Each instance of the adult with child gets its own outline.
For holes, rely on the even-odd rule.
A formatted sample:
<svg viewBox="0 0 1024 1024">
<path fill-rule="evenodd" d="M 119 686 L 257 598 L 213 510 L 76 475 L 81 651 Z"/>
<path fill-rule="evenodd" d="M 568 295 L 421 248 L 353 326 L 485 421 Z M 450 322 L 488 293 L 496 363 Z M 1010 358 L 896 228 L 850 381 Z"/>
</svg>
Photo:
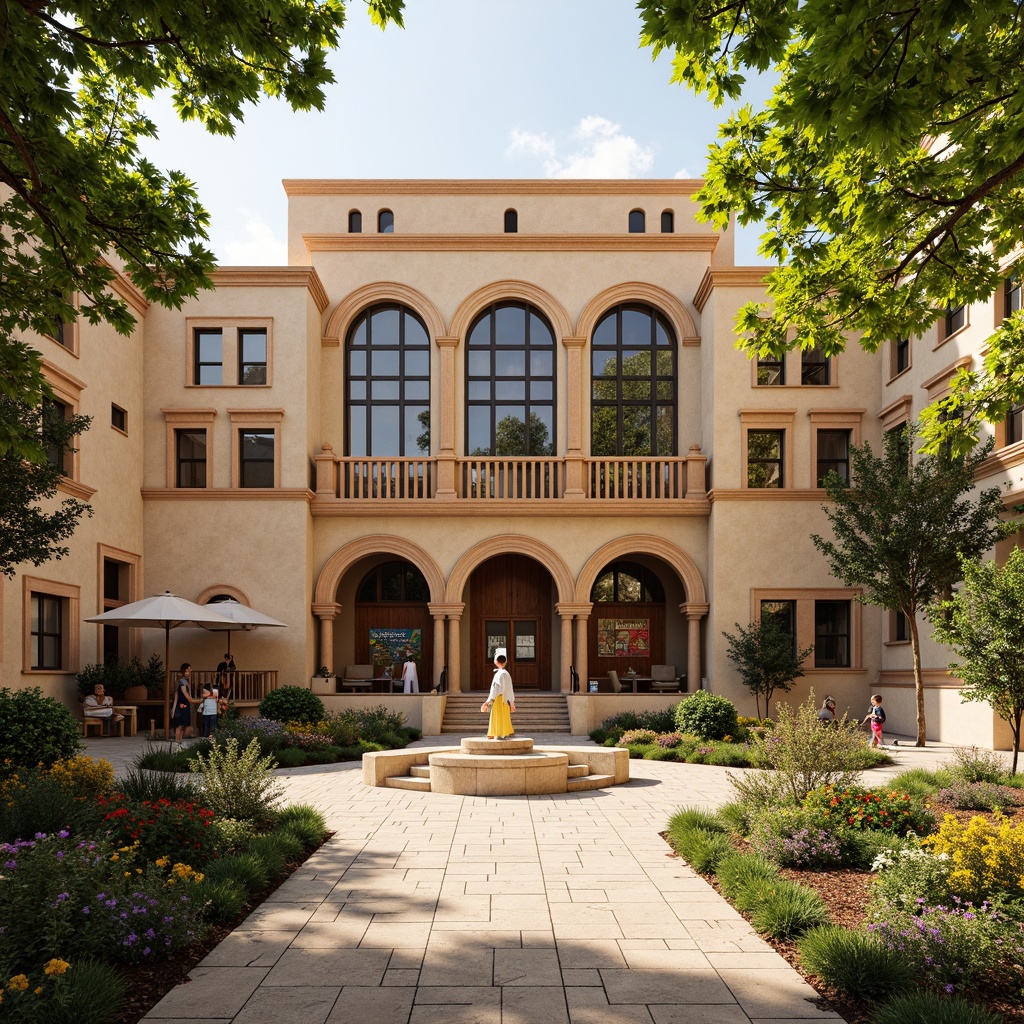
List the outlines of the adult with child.
<svg viewBox="0 0 1024 1024">
<path fill-rule="evenodd" d="M 190 691 L 192 667 L 190 663 L 182 663 L 178 683 L 172 702 L 172 711 L 171 722 L 175 727 L 175 740 L 178 750 L 182 750 L 182 743 L 185 728 L 191 725 L 191 705 L 199 703 L 199 698 L 193 698 Z"/>
</svg>

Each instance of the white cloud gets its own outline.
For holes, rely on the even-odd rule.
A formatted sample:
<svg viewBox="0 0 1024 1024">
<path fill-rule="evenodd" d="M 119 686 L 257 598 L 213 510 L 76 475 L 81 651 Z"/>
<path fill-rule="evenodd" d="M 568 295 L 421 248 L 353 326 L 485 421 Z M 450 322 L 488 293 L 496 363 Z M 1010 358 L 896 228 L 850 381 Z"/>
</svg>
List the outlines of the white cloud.
<svg viewBox="0 0 1024 1024">
<path fill-rule="evenodd" d="M 618 125 L 603 117 L 591 115 L 582 119 L 561 147 L 551 138 L 527 131 L 515 130 L 510 135 L 511 140 L 507 154 L 523 154 L 544 158 L 544 174 L 551 178 L 627 178 L 638 177 L 651 169 L 654 161 L 654 150 L 641 144 Z M 565 155 L 559 155 L 559 148 L 565 148 Z"/>
<path fill-rule="evenodd" d="M 690 173 L 686 167 L 683 167 L 674 174 L 674 179 L 690 179 L 698 177 Z"/>
<path fill-rule="evenodd" d="M 287 264 L 287 246 L 285 241 L 277 237 L 271 227 L 255 212 L 244 209 L 240 211 L 245 221 L 244 228 L 245 238 L 230 238 L 224 242 L 221 263 L 230 266 L 281 266 Z"/>
</svg>

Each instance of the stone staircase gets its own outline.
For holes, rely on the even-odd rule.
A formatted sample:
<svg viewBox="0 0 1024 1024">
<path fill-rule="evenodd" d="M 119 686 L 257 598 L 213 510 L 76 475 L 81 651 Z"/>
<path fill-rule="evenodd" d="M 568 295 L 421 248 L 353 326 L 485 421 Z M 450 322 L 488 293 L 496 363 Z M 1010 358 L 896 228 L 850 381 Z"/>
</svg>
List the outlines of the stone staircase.
<svg viewBox="0 0 1024 1024">
<path fill-rule="evenodd" d="M 568 708 L 565 695 L 558 693 L 524 693 L 517 695 L 513 725 L 517 735 L 529 736 L 538 733 L 549 733 L 567 734 L 571 732 Z M 441 729 L 442 734 L 486 734 L 487 715 L 480 712 L 480 707 L 487 695 L 485 691 L 447 695 L 445 713 Z"/>
</svg>

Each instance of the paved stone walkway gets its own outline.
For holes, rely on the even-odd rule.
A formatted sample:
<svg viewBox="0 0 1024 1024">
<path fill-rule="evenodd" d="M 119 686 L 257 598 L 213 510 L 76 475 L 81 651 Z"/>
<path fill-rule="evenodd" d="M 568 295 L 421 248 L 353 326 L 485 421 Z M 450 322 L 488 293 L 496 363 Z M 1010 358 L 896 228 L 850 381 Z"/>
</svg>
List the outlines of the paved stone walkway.
<svg viewBox="0 0 1024 1024">
<path fill-rule="evenodd" d="M 365 787 L 357 765 L 320 766 L 283 772 L 289 802 L 309 802 L 321 809 L 336 834 L 192 971 L 190 983 L 176 986 L 144 1019 L 165 1024 L 545 1024 L 780 1024 L 841 1018 L 814 1008 L 815 993 L 710 886 L 674 856 L 659 834 L 679 806 L 717 807 L 731 798 L 723 768 L 633 760 L 630 783 L 604 790 L 554 796 L 493 798 L 444 795 Z M 949 756 L 949 748 L 898 749 L 899 766 L 872 775 L 873 779 L 915 764 L 929 767 Z M 139 740 L 91 740 L 89 753 L 122 761 Z M 453 744 L 447 737 L 422 742 L 430 747 Z"/>
</svg>

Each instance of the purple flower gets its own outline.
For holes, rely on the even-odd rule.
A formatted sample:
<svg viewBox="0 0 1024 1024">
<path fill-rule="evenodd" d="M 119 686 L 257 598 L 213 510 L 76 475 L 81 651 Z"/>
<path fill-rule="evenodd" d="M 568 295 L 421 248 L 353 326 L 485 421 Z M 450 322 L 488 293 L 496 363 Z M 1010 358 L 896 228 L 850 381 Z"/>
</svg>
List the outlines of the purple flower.
<svg viewBox="0 0 1024 1024">
<path fill-rule="evenodd" d="M 59 838 L 67 838 L 70 836 L 70 832 L 67 830 L 62 830 L 58 832 Z"/>
</svg>

